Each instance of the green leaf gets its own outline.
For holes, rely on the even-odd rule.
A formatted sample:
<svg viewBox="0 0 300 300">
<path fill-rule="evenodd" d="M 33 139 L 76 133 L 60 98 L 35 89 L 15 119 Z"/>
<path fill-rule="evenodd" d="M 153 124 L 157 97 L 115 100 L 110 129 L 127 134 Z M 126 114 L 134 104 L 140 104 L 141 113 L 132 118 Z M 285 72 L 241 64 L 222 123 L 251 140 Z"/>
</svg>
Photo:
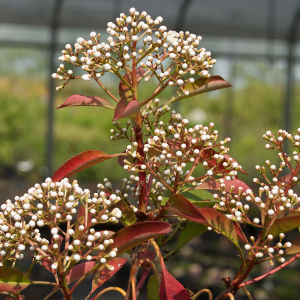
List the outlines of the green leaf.
<svg viewBox="0 0 300 300">
<path fill-rule="evenodd" d="M 30 285 L 30 281 L 27 276 L 26 276 L 21 272 L 13 268 L 7 267 L 2 266 L 1 268 L 0 266 L 0 290 L 3 291 L 20 291 L 24 289 L 28 286 Z"/>
<path fill-rule="evenodd" d="M 181 195 L 188 199 L 191 203 L 198 207 L 214 206 L 218 202 L 214 200 L 213 195 L 213 194 L 205 190 L 200 190 L 195 189 L 182 193 Z"/>
<path fill-rule="evenodd" d="M 270 228 L 268 233 L 273 235 L 275 237 L 279 235 L 280 233 L 284 233 L 292 230 L 298 227 L 300 227 L 300 217 L 298 216 L 293 216 L 289 217 L 286 217 L 275 220 L 271 227 Z"/>
<path fill-rule="evenodd" d="M 292 246 L 288 248 L 286 248 L 285 253 L 286 254 L 290 255 L 294 255 L 300 253 L 300 236 L 298 237 L 291 242 L 292 244 Z"/>
<path fill-rule="evenodd" d="M 181 194 L 183 196 L 189 199 L 190 200 L 200 201 L 203 200 L 210 200 L 214 201 L 213 194 L 208 191 L 204 190 L 201 190 L 194 189 L 190 190 Z"/>
<path fill-rule="evenodd" d="M 207 230 L 207 226 L 206 226 L 202 224 L 191 221 L 184 229 L 181 233 L 178 238 L 176 247 L 175 251 L 177 251 L 191 240 L 197 236 L 202 234 L 203 233 Z"/>
<path fill-rule="evenodd" d="M 136 223 L 136 218 L 135 214 L 132 209 L 128 206 L 128 204 L 122 201 L 119 201 L 117 204 L 113 205 L 113 208 L 117 207 L 118 208 L 122 211 L 122 216 L 119 220 L 124 226 L 128 226 Z"/>
<path fill-rule="evenodd" d="M 185 86 L 184 90 L 189 92 L 190 93 L 187 97 L 181 89 L 180 89 L 176 92 L 169 102 L 170 103 L 171 103 L 184 99 L 188 98 L 204 93 L 224 88 L 232 87 L 232 85 L 230 84 L 221 77 L 219 76 L 212 76 L 209 78 L 201 78 L 197 79 L 194 83 L 190 83 Z"/>
<path fill-rule="evenodd" d="M 149 278 L 147 286 L 147 300 L 160 300 L 159 293 L 159 283 L 155 274 Z"/>
</svg>

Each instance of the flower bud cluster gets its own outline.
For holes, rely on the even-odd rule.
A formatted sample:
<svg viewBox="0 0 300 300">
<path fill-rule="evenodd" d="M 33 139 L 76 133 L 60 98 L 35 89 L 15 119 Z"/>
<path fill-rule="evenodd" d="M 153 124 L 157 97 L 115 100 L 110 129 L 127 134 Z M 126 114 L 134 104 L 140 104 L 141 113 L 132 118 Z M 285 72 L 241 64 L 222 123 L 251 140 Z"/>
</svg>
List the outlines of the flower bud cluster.
<svg viewBox="0 0 300 300">
<path fill-rule="evenodd" d="M 127 17 L 123 12 L 114 24 L 112 21 L 107 24 L 107 31 L 110 35 L 106 41 L 101 41 L 101 35 L 94 32 L 90 32 L 90 39 L 87 40 L 81 37 L 77 38 L 76 42 L 73 47 L 67 43 L 58 60 L 62 63 L 52 77 L 61 81 L 65 81 L 63 85 L 58 86 L 56 90 L 60 91 L 71 79 L 75 79 L 72 69 L 67 71 L 63 63 L 70 63 L 76 67 L 81 67 L 85 74 L 80 77 L 87 81 L 93 78 L 98 80 L 107 72 L 115 73 L 119 76 L 123 76 L 133 60 L 138 64 L 145 69 L 144 79 L 147 83 L 153 76 L 157 78 L 161 84 L 175 85 L 184 91 L 187 96 L 189 92 L 185 88 L 186 84 L 193 83 L 198 78 L 206 78 L 210 77 L 209 71 L 217 61 L 211 58 L 211 53 L 204 48 L 197 48 L 203 37 L 187 32 L 167 31 L 166 26 L 160 25 L 163 20 L 160 16 L 154 19 L 145 12 L 139 13 L 133 8 L 131 8 Z M 168 60 L 168 67 L 166 67 L 166 60 Z M 147 59 L 146 63 L 141 61 Z M 138 51 L 136 45 L 140 48 Z"/>
<path fill-rule="evenodd" d="M 247 251 L 256 256 L 257 259 L 262 258 L 266 255 L 270 257 L 270 263 L 273 264 L 272 259 L 276 259 L 277 260 L 281 263 L 285 263 L 285 259 L 283 256 L 285 255 L 284 250 L 284 249 L 289 248 L 292 246 L 292 242 L 287 242 L 284 244 L 282 244 L 282 240 L 285 236 L 284 233 L 280 233 L 279 236 L 279 242 L 277 242 L 274 246 L 270 244 L 273 242 L 273 235 L 271 234 L 268 235 L 263 245 L 258 246 L 255 242 L 255 238 L 253 236 L 249 239 L 253 242 L 253 245 L 247 244 L 244 246 Z"/>
<path fill-rule="evenodd" d="M 7 260 L 12 261 L 24 258 L 23 252 L 27 246 L 34 251 L 38 261 L 45 258 L 53 260 L 56 253 L 60 251 L 60 246 L 64 236 L 68 234 L 72 237 L 69 243 L 69 251 L 73 251 L 73 255 L 68 258 L 76 260 L 86 259 L 83 253 L 101 242 L 100 235 L 92 240 L 91 236 L 95 231 L 91 226 L 102 223 L 111 222 L 117 223 L 118 219 L 122 217 L 122 213 L 119 208 L 113 206 L 121 199 L 113 194 L 107 196 L 105 193 L 95 194 L 91 198 L 89 190 L 82 190 L 75 179 L 71 185 L 67 178 L 59 182 L 52 182 L 51 178 L 47 178 L 43 184 L 37 184 L 28 190 L 28 192 L 21 197 L 15 197 L 14 201 L 8 200 L 1 205 L 0 220 L 0 259 L 2 263 Z M 43 238 L 38 227 L 49 226 L 52 236 L 50 240 Z M 67 222 L 71 225 L 71 221 L 75 221 L 68 233 L 63 233 L 58 224 Z M 84 205 L 84 210 L 75 218 L 78 209 L 82 202 Z M 79 239 L 82 246 L 78 248 L 75 242 L 76 238 Z M 87 223 L 85 215 L 91 220 Z M 91 242 L 95 240 L 99 242 Z"/>
<path fill-rule="evenodd" d="M 134 136 L 134 130 L 135 129 L 131 128 L 131 134 L 128 134 L 128 131 L 131 124 L 130 120 L 126 122 L 126 126 L 122 127 L 122 123 L 120 122 L 114 121 L 113 124 L 114 125 L 116 129 L 111 129 L 110 132 L 112 134 L 110 138 L 112 139 L 110 140 L 124 139 L 133 140 Z"/>
<path fill-rule="evenodd" d="M 223 176 L 226 181 L 234 179 L 238 171 L 243 168 L 231 158 L 227 159 L 224 155 L 230 150 L 225 144 L 231 140 L 228 138 L 223 141 L 217 142 L 218 135 L 218 131 L 213 129 L 215 124 L 211 123 L 209 126 L 197 125 L 192 127 L 188 127 L 189 121 L 174 111 L 172 111 L 170 120 L 166 123 L 160 119 L 160 116 L 169 110 L 160 108 L 162 110 L 155 109 L 159 103 L 159 99 L 155 99 L 152 104 L 152 119 L 150 114 L 144 114 L 144 119 L 148 132 L 144 133 L 148 138 L 143 147 L 143 151 L 138 150 L 138 144 L 135 142 L 127 146 L 126 152 L 130 159 L 124 159 L 124 170 L 135 173 L 146 172 L 147 178 L 152 174 L 155 178 L 152 183 L 151 193 L 149 198 L 156 206 L 162 201 L 165 196 L 166 191 L 170 189 L 174 186 L 175 180 L 196 186 L 201 184 L 215 175 Z M 134 197 L 139 195 L 137 187 L 139 179 L 138 175 L 133 175 L 129 178 L 131 183 L 137 182 L 133 186 L 127 185 L 126 195 L 128 190 L 132 191 L 132 196 Z M 205 174 L 201 177 L 196 179 L 192 175 L 194 168 L 201 164 L 205 170 Z M 204 151 L 206 155 L 201 155 Z"/>
</svg>

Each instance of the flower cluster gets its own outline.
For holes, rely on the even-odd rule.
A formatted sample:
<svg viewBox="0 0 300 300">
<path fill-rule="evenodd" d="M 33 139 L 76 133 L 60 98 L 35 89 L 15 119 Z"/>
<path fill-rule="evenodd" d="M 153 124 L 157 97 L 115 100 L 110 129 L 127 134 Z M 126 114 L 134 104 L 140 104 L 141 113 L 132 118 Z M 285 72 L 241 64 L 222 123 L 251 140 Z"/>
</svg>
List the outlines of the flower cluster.
<svg viewBox="0 0 300 300">
<path fill-rule="evenodd" d="M 45 182 L 41 184 L 37 184 L 21 197 L 15 197 L 15 201 L 7 200 L 6 203 L 1 205 L 0 220 L 0 258 L 2 265 L 4 261 L 13 261 L 24 258 L 23 252 L 27 246 L 34 252 L 36 261 L 41 261 L 47 259 L 53 262 L 53 269 L 57 268 L 56 257 L 60 252 L 60 248 L 63 238 L 67 244 L 65 261 L 78 261 L 82 259 L 90 260 L 95 259 L 105 260 L 105 256 L 102 256 L 107 246 L 112 244 L 113 240 L 109 239 L 110 233 L 106 231 L 102 232 L 97 232 L 91 226 L 108 222 L 112 222 L 116 223 L 122 216 L 121 210 L 115 206 L 121 199 L 117 196 L 113 194 L 108 196 L 103 192 L 98 195 L 97 192 L 90 198 L 90 191 L 86 189 L 83 191 L 75 180 L 70 184 L 67 178 L 55 183 L 48 177 Z M 51 240 L 43 238 L 38 227 L 48 226 L 51 231 Z M 67 223 L 67 228 L 66 233 L 59 227 L 59 223 Z M 113 252 L 104 254 L 114 258 L 117 249 L 114 249 Z M 98 254 L 91 256 L 90 252 L 96 250 Z M 77 219 L 74 218 L 77 212 Z"/>
<path fill-rule="evenodd" d="M 153 20 L 152 17 L 145 12 L 139 13 L 133 8 L 131 8 L 127 17 L 123 12 L 115 23 L 109 21 L 107 31 L 110 35 L 106 42 L 101 40 L 101 35 L 91 31 L 89 40 L 79 37 L 73 47 L 68 43 L 59 58 L 60 62 L 64 62 L 70 63 L 76 67 L 80 66 L 85 73 L 80 77 L 84 80 L 89 80 L 92 78 L 98 80 L 107 72 L 115 73 L 120 78 L 129 71 L 133 60 L 144 69 L 143 79 L 148 82 L 154 75 L 162 85 L 177 86 L 183 90 L 187 96 L 189 91 L 183 89 L 187 83 L 192 83 L 198 78 L 206 78 L 210 77 L 209 70 L 217 61 L 211 58 L 211 53 L 204 48 L 197 48 L 203 38 L 187 31 L 183 32 L 167 31 L 167 26 L 159 26 L 163 20 L 161 16 Z M 61 64 L 56 73 L 52 73 L 52 77 L 66 82 L 62 85 L 57 87 L 58 92 L 72 79 L 81 78 L 74 76 L 72 69 L 66 70 L 64 64 Z M 167 68 L 165 61 L 169 60 Z"/>
</svg>

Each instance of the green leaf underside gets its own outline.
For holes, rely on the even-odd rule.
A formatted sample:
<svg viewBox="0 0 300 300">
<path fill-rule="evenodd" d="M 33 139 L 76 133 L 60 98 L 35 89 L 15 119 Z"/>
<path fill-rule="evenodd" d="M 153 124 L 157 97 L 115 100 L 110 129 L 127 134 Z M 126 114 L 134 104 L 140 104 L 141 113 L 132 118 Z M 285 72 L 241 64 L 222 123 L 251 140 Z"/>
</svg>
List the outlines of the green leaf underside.
<svg viewBox="0 0 300 300">
<path fill-rule="evenodd" d="M 285 253 L 286 254 L 290 255 L 294 255 L 300 253 L 300 236 L 298 237 L 291 242 L 292 244 L 292 246 L 288 248 L 286 248 Z"/>
<path fill-rule="evenodd" d="M 110 104 L 106 99 L 95 96 L 84 96 L 79 94 L 75 94 L 67 98 L 66 100 L 61 106 L 57 107 L 57 109 L 74 106 L 94 106 L 103 107 L 107 108 L 114 109 L 114 107 L 110 105 Z"/>
<path fill-rule="evenodd" d="M 68 284 L 72 282 L 76 281 L 79 279 L 89 271 L 96 265 L 96 262 L 94 261 L 87 261 L 87 262 L 76 264 L 72 269 L 66 276 L 66 280 Z"/>
<path fill-rule="evenodd" d="M 200 189 L 193 189 L 191 190 L 190 190 L 181 194 L 183 196 L 189 199 L 189 200 L 200 201 L 205 201 L 210 200 L 214 201 L 213 194 L 208 191 Z"/>
<path fill-rule="evenodd" d="M 221 213 L 211 208 L 198 208 L 192 204 L 189 200 L 184 197 L 179 195 L 175 195 L 172 199 L 172 206 L 165 205 L 165 209 L 189 220 L 209 226 L 213 228 L 219 232 L 230 240 L 238 246 L 238 237 L 237 233 L 236 228 L 232 222 L 225 216 Z"/>
<path fill-rule="evenodd" d="M 87 168 L 106 160 L 116 156 L 119 156 L 119 154 L 111 155 L 109 155 L 99 150 L 89 150 L 81 153 L 75 156 L 70 159 L 59 168 L 54 174 L 51 181 L 56 182 L 66 177 L 69 177 Z"/>
<path fill-rule="evenodd" d="M 128 204 L 122 201 L 119 201 L 117 204 L 113 205 L 113 208 L 117 207 L 118 208 L 122 211 L 122 216 L 119 220 L 124 226 L 128 226 L 136 223 L 136 218 L 135 214 L 132 209 L 128 206 Z"/>
<path fill-rule="evenodd" d="M 97 271 L 93 279 L 92 284 L 92 288 L 93 292 L 95 290 L 103 284 L 109 279 L 122 268 L 122 267 L 127 261 L 127 259 L 123 258 L 115 257 L 117 258 L 114 258 L 108 262 L 109 265 L 114 267 L 114 270 L 112 271 L 107 268 L 106 265 L 102 265 Z"/>
<path fill-rule="evenodd" d="M 21 272 L 13 268 L 3 266 L 1 267 L 0 268 L 0 291 L 20 291 L 24 289 L 28 286 L 30 285 L 30 280 Z"/>
<path fill-rule="evenodd" d="M 177 241 L 176 250 L 174 251 L 177 251 L 191 240 L 197 236 L 202 234 L 203 233 L 207 230 L 207 226 L 206 226 L 202 224 L 191 221 L 184 229 L 180 234 Z"/>
<path fill-rule="evenodd" d="M 160 300 L 159 295 L 159 283 L 155 274 L 149 278 L 147 286 L 147 300 Z"/>
<path fill-rule="evenodd" d="M 280 233 L 284 233 L 292 230 L 296 228 L 300 227 L 300 217 L 298 216 L 290 216 L 292 217 L 287 217 L 278 219 L 274 221 L 268 232 L 268 234 L 272 234 L 275 237 L 279 235 Z"/>
<path fill-rule="evenodd" d="M 171 103 L 184 99 L 188 98 L 204 93 L 224 88 L 232 87 L 232 85 L 230 84 L 221 77 L 219 76 L 212 76 L 209 78 L 201 78 L 197 79 L 194 83 L 190 83 L 186 85 L 185 85 L 184 89 L 185 91 L 189 91 L 189 95 L 187 97 L 181 89 L 176 92 L 171 99 L 170 103 Z"/>
<path fill-rule="evenodd" d="M 136 224 L 131 225 L 123 228 L 110 237 L 115 241 L 111 246 L 106 248 L 105 252 L 108 253 L 114 248 L 118 248 L 118 255 L 134 247 L 139 244 L 149 240 L 151 238 L 155 238 L 161 235 L 167 234 L 172 231 L 172 226 L 166 222 L 158 221 L 153 221 L 149 222 L 144 222 Z"/>
<path fill-rule="evenodd" d="M 140 105 L 138 101 L 136 100 L 132 100 L 128 102 L 124 101 L 126 100 L 121 99 L 117 105 L 115 111 L 114 115 L 113 120 L 114 121 L 125 118 L 135 118 L 139 112 L 140 110 Z"/>
</svg>

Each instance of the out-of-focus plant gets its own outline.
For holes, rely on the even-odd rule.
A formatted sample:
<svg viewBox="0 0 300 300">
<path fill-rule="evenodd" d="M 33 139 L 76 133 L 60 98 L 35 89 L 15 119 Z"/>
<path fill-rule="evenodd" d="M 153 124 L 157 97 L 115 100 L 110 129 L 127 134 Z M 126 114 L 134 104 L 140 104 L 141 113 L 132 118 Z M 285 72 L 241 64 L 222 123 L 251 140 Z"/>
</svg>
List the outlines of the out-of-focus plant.
<svg viewBox="0 0 300 300">
<path fill-rule="evenodd" d="M 300 198 L 292 190 L 299 180 L 300 158 L 299 153 L 300 137 L 280 130 L 275 134 L 269 131 L 263 136 L 268 142 L 266 148 L 276 150 L 281 161 L 279 167 L 266 160 L 266 166 L 255 166 L 262 179 L 254 178 L 259 190 L 252 190 L 237 177 L 238 173 L 245 173 L 240 164 L 228 155 L 230 138 L 218 141 L 218 133 L 213 124 L 189 127 L 189 121 L 174 111 L 170 111 L 169 104 L 203 93 L 232 86 L 219 76 L 210 76 L 209 70 L 216 62 L 205 48 L 198 48 L 201 38 L 189 32 L 174 32 L 161 25 L 162 18 L 158 17 L 154 20 L 145 12 L 139 13 L 132 7 L 128 16 L 122 13 L 115 23 L 108 23 L 108 43 L 100 41 L 101 35 L 91 32 L 89 41 L 79 37 L 74 48 L 68 43 L 59 60 L 81 67 L 85 73 L 78 77 L 62 63 L 53 77 L 65 82 L 56 89 L 60 90 L 74 79 L 95 80 L 113 101 L 114 105 L 106 99 L 95 96 L 72 95 L 59 107 L 80 106 L 95 106 L 114 111 L 111 140 L 127 140 L 129 144 L 124 152 L 110 155 L 98 150 L 88 150 L 70 159 L 42 184 L 37 184 L 21 197 L 6 201 L 1 207 L 0 219 L 1 243 L 0 291 L 8 295 L 7 299 L 23 299 L 20 292 L 31 284 L 53 286 L 53 290 L 45 299 L 60 290 L 65 299 L 73 299 L 74 292 L 83 280 L 94 273 L 92 287 L 85 299 L 97 299 L 105 293 L 112 290 L 119 291 L 125 299 L 136 300 L 152 269 L 154 273 L 148 280 L 149 299 L 174 300 L 195 299 L 205 291 L 212 300 L 211 291 L 204 289 L 191 296 L 187 291 L 166 269 L 164 259 L 178 251 L 189 241 L 208 230 L 212 230 L 224 236 L 232 243 L 240 261 L 240 268 L 234 278 L 219 278 L 225 283 L 226 289 L 217 299 L 232 298 L 242 288 L 251 300 L 246 286 L 271 275 L 297 259 L 300 255 L 300 241 L 298 236 L 293 242 L 283 241 L 286 233 L 300 226 L 299 209 Z M 130 173 L 116 190 L 108 179 L 98 185 L 97 194 L 81 189 L 75 179 L 71 184 L 67 178 L 93 165 L 117 157 L 123 169 Z M 127 291 L 114 287 L 98 290 L 104 282 L 116 273 L 127 260 L 118 256 L 126 251 L 131 253 L 131 265 Z M 37 262 L 53 273 L 53 282 L 30 280 L 32 268 Z M 120 78 L 119 97 L 113 95 L 100 80 L 108 71 Z M 32 252 L 32 263 L 26 275 L 14 268 L 17 261 L 23 258 L 27 246 Z M 143 81 L 157 80 L 157 86 L 146 99 L 139 97 L 138 84 Z M 254 267 L 268 260 L 274 269 L 254 279 L 246 280 Z M 124 228 L 115 233 L 106 230 L 96 231 L 95 226 L 110 222 L 123 224 Z M 172 98 L 161 105 L 158 97 L 166 88 L 174 87 L 175 92 Z M 172 251 L 163 256 L 160 249 L 177 235 L 177 244 Z M 292 157 L 288 157 L 282 149 L 284 140 L 291 142 L 295 150 Z M 257 227 L 260 231 L 258 235 L 247 237 L 244 231 L 245 225 Z M 49 240 L 43 237 L 38 228 L 48 226 L 52 235 Z M 251 218 L 250 207 L 260 209 L 261 218 Z M 195 168 L 203 170 L 201 175 L 194 177 Z M 281 176 L 284 167 L 289 175 Z M 130 119 L 123 125 L 121 119 Z M 138 277 L 138 270 L 142 268 L 142 274 Z M 214 195 L 206 190 L 215 190 Z"/>
</svg>

